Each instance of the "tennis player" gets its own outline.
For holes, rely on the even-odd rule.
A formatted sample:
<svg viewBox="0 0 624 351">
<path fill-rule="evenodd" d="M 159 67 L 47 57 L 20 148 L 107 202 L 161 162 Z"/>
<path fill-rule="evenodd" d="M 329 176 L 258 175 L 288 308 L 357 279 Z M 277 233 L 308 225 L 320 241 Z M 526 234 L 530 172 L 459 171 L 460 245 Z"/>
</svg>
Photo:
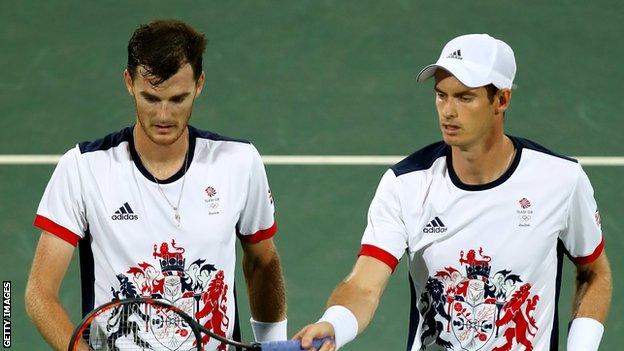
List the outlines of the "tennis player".
<svg viewBox="0 0 624 351">
<path fill-rule="evenodd" d="M 392 167 L 383 176 L 371 204 L 358 258 L 351 274 L 337 286 L 327 302 L 328 309 L 317 323 L 305 327 L 294 336 L 307 346 L 312 338 L 334 336 L 335 344 L 326 343 L 320 350 L 335 350 L 353 339 L 369 325 L 388 280 L 403 255 L 407 257 L 412 298 L 407 350 L 556 350 L 558 343 L 558 299 L 560 290 L 562 259 L 565 253 L 575 263 L 577 271 L 572 323 L 568 335 L 568 350 L 587 351 L 598 349 L 611 299 L 611 273 L 605 252 L 599 213 L 588 178 L 577 161 L 554 153 L 530 140 L 504 134 L 505 113 L 510 105 L 516 66 L 513 50 L 507 44 L 486 34 L 471 34 L 455 38 L 445 45 L 437 62 L 424 68 L 417 77 L 418 82 L 434 77 L 435 100 L 443 141 L 424 147 Z"/>
<path fill-rule="evenodd" d="M 242 263 L 250 301 L 252 328 L 257 341 L 286 339 L 286 311 L 284 286 L 278 254 L 272 238 L 276 232 L 273 201 L 261 157 L 252 144 L 194 128 L 188 124 L 194 101 L 201 94 L 205 79 L 201 61 L 206 44 L 205 36 L 183 22 L 172 20 L 162 20 L 139 26 L 128 43 L 128 65 L 122 77 L 136 107 L 136 124 L 95 141 L 80 143 L 63 155 L 50 180 L 38 208 L 34 224 L 43 231 L 36 250 L 26 291 L 26 306 L 28 313 L 47 342 L 55 349 L 66 350 L 74 326 L 59 299 L 58 291 L 76 246 L 80 252 L 83 315 L 100 305 L 115 299 L 146 296 L 167 300 L 195 317 L 208 328 L 220 335 L 240 340 L 234 281 L 236 241 L 240 240 L 243 250 Z M 116 336 L 140 342 L 140 335 L 126 335 L 135 322 L 127 319 L 108 321 Z M 189 336 L 172 329 L 170 335 L 160 335 L 173 349 L 183 345 Z M 226 345 L 205 336 L 206 349 L 225 350 Z"/>
</svg>

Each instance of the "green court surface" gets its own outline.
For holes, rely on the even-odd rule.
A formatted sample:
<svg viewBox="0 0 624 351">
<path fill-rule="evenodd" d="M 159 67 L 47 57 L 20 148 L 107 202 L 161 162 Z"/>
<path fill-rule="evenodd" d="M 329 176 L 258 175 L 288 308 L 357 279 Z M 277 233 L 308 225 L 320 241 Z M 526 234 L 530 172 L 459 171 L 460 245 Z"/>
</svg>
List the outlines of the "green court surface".
<svg viewBox="0 0 624 351">
<path fill-rule="evenodd" d="M 405 155 L 439 138 L 431 83 L 417 85 L 413 79 L 421 67 L 434 61 L 446 40 L 463 33 L 486 32 L 505 40 L 515 49 L 518 69 L 512 106 L 507 115 L 507 133 L 532 139 L 558 152 L 574 156 L 624 156 L 622 80 L 624 5 L 617 1 L 472 1 L 322 1 L 208 1 L 148 2 L 79 1 L 47 2 L 0 2 L 0 110 L 3 114 L 0 136 L 0 154 L 60 154 L 79 141 L 96 139 L 133 122 L 133 106 L 120 78 L 126 62 L 126 43 L 135 27 L 151 19 L 173 17 L 186 20 L 208 35 L 209 45 L 203 61 L 208 83 L 194 110 L 193 125 L 226 135 L 251 139 L 263 155 Z M 325 166 L 267 165 L 267 171 L 276 203 L 279 232 L 276 238 L 287 282 L 290 334 L 319 317 L 332 287 L 349 272 L 357 253 L 369 203 L 386 166 Z M 38 202 L 54 165 L 10 165 L 0 165 L 0 277 L 12 282 L 12 343 L 15 350 L 43 350 L 47 347 L 25 314 L 23 303 L 24 286 L 39 232 L 31 225 Z M 624 246 L 619 239 L 623 232 L 624 166 L 586 166 L 602 213 L 604 235 L 615 278 L 613 302 L 601 349 L 617 350 L 624 341 L 623 300 Z M 405 350 L 409 307 L 406 262 L 401 262 L 389 285 L 371 327 L 344 350 Z M 80 319 L 79 269 L 76 258 L 61 289 L 61 298 L 75 321 Z M 566 262 L 560 302 L 560 330 L 566 331 L 571 302 L 573 265 Z M 241 272 L 237 277 L 243 337 L 250 340 L 249 313 Z M 560 334 L 560 348 L 565 348 L 565 333 Z"/>
</svg>

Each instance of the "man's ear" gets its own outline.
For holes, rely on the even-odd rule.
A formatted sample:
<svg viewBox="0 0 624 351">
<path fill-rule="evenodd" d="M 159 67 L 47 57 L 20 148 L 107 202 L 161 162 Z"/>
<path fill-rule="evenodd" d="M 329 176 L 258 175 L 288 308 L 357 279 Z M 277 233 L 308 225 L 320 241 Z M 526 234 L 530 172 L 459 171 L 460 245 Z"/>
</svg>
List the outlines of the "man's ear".
<svg viewBox="0 0 624 351">
<path fill-rule="evenodd" d="M 132 96 L 134 96 L 133 87 L 133 81 L 132 77 L 130 73 L 126 68 L 123 73 L 123 77 L 125 85 L 129 94 Z"/>
<path fill-rule="evenodd" d="M 504 114 L 504 113 L 508 108 L 510 104 L 511 98 L 512 93 L 510 89 L 502 89 L 496 94 L 495 99 L 496 106 L 495 109 L 495 113 L 500 114 Z"/>
<path fill-rule="evenodd" d="M 203 70 L 201 74 L 198 78 L 196 82 L 196 90 L 195 97 L 198 97 L 201 93 L 203 89 L 205 81 L 205 73 Z"/>
</svg>

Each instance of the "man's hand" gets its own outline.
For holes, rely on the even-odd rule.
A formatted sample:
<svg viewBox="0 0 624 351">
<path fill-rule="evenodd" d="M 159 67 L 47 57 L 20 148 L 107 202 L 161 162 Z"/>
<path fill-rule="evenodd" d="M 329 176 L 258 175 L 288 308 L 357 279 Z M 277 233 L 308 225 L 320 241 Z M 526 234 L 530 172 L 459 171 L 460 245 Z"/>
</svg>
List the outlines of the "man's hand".
<svg viewBox="0 0 624 351">
<path fill-rule="evenodd" d="M 306 326 L 299 331 L 293 338 L 293 340 L 300 340 L 303 348 L 307 350 L 315 350 L 312 346 L 312 342 L 314 339 L 331 338 L 333 339 L 335 336 L 333 327 L 330 323 L 326 322 L 318 322 L 320 323 L 311 324 Z M 318 351 L 335 351 L 336 349 L 335 344 L 330 341 L 326 341 Z"/>
</svg>

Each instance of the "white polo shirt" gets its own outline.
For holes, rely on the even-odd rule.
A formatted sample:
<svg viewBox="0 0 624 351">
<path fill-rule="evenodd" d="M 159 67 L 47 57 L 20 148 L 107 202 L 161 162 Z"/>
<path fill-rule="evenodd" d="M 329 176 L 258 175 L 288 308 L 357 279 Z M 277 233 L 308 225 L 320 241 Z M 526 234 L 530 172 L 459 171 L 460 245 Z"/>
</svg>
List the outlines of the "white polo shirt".
<svg viewBox="0 0 624 351">
<path fill-rule="evenodd" d="M 536 350 L 555 349 L 558 342 L 557 319 L 557 305 L 560 287 L 562 258 L 564 253 L 577 263 L 590 263 L 601 254 L 604 244 L 600 227 L 600 217 L 589 180 L 576 160 L 557 155 L 526 139 L 511 137 L 517 152 L 508 171 L 494 182 L 482 185 L 468 185 L 461 182 L 452 168 L 450 147 L 441 142 L 423 148 L 394 166 L 384 174 L 370 207 L 367 227 L 363 235 L 360 255 L 372 256 L 388 264 L 393 270 L 405 252 L 408 258 L 412 298 L 407 350 L 467 350 L 524 350 L 530 347 Z"/>
<path fill-rule="evenodd" d="M 93 142 L 81 143 L 63 155 L 48 184 L 38 209 L 34 225 L 76 246 L 80 245 L 83 315 L 114 298 L 148 296 L 165 299 L 181 307 L 219 334 L 229 337 L 238 332 L 234 286 L 236 238 L 253 243 L 272 237 L 276 231 L 273 201 L 261 157 L 250 143 L 199 130 L 189 126 L 189 159 L 186 174 L 183 169 L 158 185 L 142 164 L 134 147 L 132 126 Z M 160 190 L 174 206 L 181 191 L 179 227 L 171 207 Z M 221 345 L 212 339 L 210 344 L 213 349 Z M 181 344 L 186 340 L 179 336 L 177 342 Z"/>
</svg>

